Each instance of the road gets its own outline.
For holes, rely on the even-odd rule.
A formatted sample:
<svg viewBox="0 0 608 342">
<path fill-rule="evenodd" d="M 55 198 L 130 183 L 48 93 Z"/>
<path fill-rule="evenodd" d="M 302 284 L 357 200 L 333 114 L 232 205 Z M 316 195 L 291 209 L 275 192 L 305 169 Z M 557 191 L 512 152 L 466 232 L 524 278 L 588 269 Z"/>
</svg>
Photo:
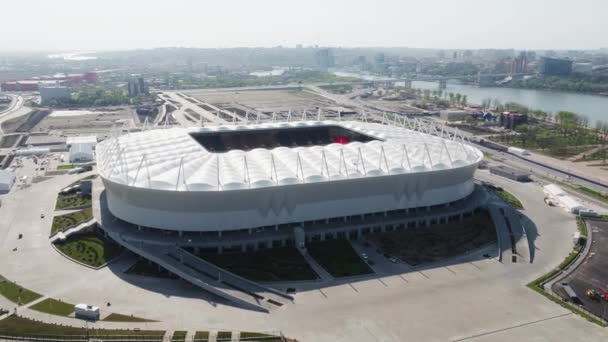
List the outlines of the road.
<svg viewBox="0 0 608 342">
<path fill-rule="evenodd" d="M 9 120 L 13 119 L 26 114 L 30 112 L 30 108 L 24 106 L 24 99 L 21 95 L 5 94 L 12 98 L 12 102 L 6 110 L 0 113 L 0 135 L 4 135 L 2 128 L 2 123 Z"/>
<path fill-rule="evenodd" d="M 179 107 L 171 114 L 180 126 L 193 126 L 200 122 L 200 119 L 193 116 L 186 111 L 189 110 L 199 115 L 206 121 L 215 124 L 225 124 L 229 122 L 219 117 L 213 113 L 201 108 L 198 104 L 183 97 L 174 92 L 164 92 L 165 97 L 180 104 Z"/>
</svg>

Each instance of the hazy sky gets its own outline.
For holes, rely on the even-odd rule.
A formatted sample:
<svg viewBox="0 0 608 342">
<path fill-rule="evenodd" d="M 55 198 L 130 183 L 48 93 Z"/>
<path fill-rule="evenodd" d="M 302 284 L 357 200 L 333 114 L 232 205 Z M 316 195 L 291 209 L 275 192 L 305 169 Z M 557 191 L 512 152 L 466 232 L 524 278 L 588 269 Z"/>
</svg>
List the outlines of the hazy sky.
<svg viewBox="0 0 608 342">
<path fill-rule="evenodd" d="M 0 50 L 75 50 L 86 51 L 116 49 L 179 46 L 187 47 L 292 46 L 296 44 L 330 46 L 397 46 L 439 48 L 583 49 L 608 47 L 608 0 L 355 0 L 169 0 L 165 1 L 145 0 L 3 0 L 0 9 Z"/>
</svg>

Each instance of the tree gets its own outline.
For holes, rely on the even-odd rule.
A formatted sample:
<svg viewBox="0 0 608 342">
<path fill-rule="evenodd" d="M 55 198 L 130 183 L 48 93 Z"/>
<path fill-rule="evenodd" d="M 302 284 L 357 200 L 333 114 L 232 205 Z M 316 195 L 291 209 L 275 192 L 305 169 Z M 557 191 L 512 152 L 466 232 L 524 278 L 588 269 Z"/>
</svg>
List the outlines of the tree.
<svg viewBox="0 0 608 342">
<path fill-rule="evenodd" d="M 462 104 L 464 106 L 466 106 L 468 102 L 467 99 L 467 95 L 462 95 L 461 105 Z"/>
</svg>

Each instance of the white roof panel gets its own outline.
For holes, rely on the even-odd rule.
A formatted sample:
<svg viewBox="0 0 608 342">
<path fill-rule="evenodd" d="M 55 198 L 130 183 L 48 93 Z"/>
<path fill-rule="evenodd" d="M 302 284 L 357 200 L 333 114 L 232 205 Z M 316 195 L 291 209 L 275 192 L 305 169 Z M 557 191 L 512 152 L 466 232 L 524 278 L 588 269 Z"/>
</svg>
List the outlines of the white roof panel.
<svg viewBox="0 0 608 342">
<path fill-rule="evenodd" d="M 355 121 L 308 122 L 286 122 L 239 126 L 220 126 L 159 129 L 133 133 L 108 139 L 98 144 L 96 154 L 101 176 L 112 181 L 133 186 L 168 190 L 191 191 L 221 191 L 302 183 L 319 182 L 358 177 L 371 177 L 403 173 L 421 172 L 467 166 L 478 162 L 483 158 L 480 151 L 458 140 L 444 139 L 402 127 Z M 300 146 L 296 147 L 256 148 L 250 151 L 234 150 L 222 153 L 209 152 L 189 134 L 194 133 L 235 130 L 252 130 L 265 128 L 298 127 L 304 125 L 312 126 L 341 126 L 377 139 L 367 142 L 333 143 L 326 145 Z"/>
</svg>

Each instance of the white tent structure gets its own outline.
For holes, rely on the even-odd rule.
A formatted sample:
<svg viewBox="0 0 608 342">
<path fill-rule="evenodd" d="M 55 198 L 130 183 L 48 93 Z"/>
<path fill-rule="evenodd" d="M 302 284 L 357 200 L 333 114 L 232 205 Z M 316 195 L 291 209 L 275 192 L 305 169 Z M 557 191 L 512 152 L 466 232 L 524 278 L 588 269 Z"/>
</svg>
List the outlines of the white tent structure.
<svg viewBox="0 0 608 342">
<path fill-rule="evenodd" d="M 11 188 L 15 181 L 15 174 L 9 171 L 5 170 L 0 170 L 0 193 L 7 192 L 9 192 Z"/>
<path fill-rule="evenodd" d="M 69 147 L 69 160 L 71 163 L 78 162 L 86 162 L 94 160 L 94 150 L 97 143 L 97 136 L 76 136 L 67 138 L 67 143 Z"/>
</svg>

